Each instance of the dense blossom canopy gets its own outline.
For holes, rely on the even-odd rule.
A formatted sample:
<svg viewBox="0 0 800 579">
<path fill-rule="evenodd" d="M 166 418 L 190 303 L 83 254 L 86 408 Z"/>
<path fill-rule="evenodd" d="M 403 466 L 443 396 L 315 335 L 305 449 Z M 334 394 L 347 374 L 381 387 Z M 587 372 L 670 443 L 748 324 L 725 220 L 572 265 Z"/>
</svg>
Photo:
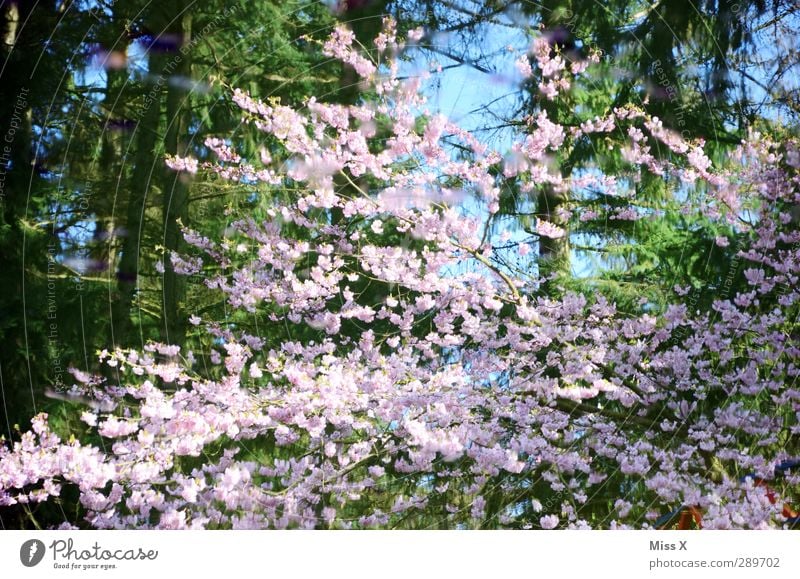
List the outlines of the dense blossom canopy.
<svg viewBox="0 0 800 579">
<path fill-rule="evenodd" d="M 693 504 L 703 510 L 705 528 L 782 528 L 798 477 L 778 467 L 794 457 L 800 432 L 797 325 L 800 236 L 793 212 L 799 202 L 797 147 L 755 135 L 736 150 L 729 167 L 713 167 L 700 142 L 687 142 L 632 105 L 576 127 L 560 126 L 542 112 L 528 118 L 528 130 L 507 155 L 494 152 L 448 119 L 427 112 L 419 78 L 399 80 L 396 56 L 402 49 L 389 20 L 370 57 L 355 48 L 352 33 L 341 26 L 324 46 L 324 51 L 355 69 L 367 89 L 359 105 L 346 106 L 310 100 L 301 107 L 258 101 L 238 89 L 232 99 L 268 142 L 259 160 L 245 160 L 221 139 L 205 142 L 219 160 L 169 159 L 173 169 L 281 189 L 289 184 L 304 193 L 274 205 L 267 220 L 241 219 L 221 241 L 187 229 L 184 234 L 195 253 L 171 258 L 177 270 L 192 276 L 210 262 L 218 266 L 205 282 L 235 310 L 264 314 L 275 330 L 271 335 L 251 335 L 232 324 L 191 316 L 214 340 L 211 369 L 174 346 L 153 343 L 143 351 L 102 352 L 101 361 L 118 371 L 118 384 L 75 371 L 76 390 L 88 402 L 82 420 L 102 445 L 58 438 L 41 414 L 19 441 L 0 449 L 0 506 L 54 500 L 68 484 L 78 487 L 86 524 L 99 528 L 391 528 L 408 526 L 519 528 L 645 528 L 674 507 Z M 489 225 L 503 187 L 512 181 L 524 192 L 545 184 L 564 191 L 598 186 L 624 199 L 623 181 L 649 172 L 701 193 L 688 208 L 733 229 L 749 290 L 714 302 L 711 312 L 692 311 L 681 299 L 688 289 L 676 286 L 674 304 L 662 311 L 619 312 L 602 294 L 544 297 L 532 269 L 508 267 L 528 260 L 529 244 L 508 238 L 497 244 Z M 576 169 L 567 177 L 553 166 L 553 153 L 594 132 L 617 139 L 629 166 L 625 175 L 612 176 Z M 570 62 L 538 40 L 516 67 L 525 78 L 536 74 L 543 97 L 553 99 L 593 62 Z M 567 234 L 560 226 L 540 220 L 534 233 L 555 239 Z M 640 219 L 649 217 L 633 204 L 612 218 Z"/>
</svg>

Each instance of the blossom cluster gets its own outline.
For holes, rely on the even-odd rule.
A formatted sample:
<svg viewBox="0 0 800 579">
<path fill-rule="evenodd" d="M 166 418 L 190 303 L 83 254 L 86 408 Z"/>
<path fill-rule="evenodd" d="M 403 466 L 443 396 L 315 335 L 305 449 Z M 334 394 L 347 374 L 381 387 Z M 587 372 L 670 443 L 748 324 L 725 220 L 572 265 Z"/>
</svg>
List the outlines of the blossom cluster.
<svg viewBox="0 0 800 579">
<path fill-rule="evenodd" d="M 270 208 L 268 220 L 244 219 L 234 224 L 230 240 L 214 241 L 187 229 L 186 240 L 204 257 L 171 257 L 187 273 L 199 272 L 204 263 L 225 264 L 204 280 L 234 308 L 260 316 L 275 333 L 255 335 L 229 324 L 192 317 L 211 337 L 210 369 L 174 345 L 152 344 L 144 350 L 104 351 L 100 359 L 120 376 L 115 384 L 76 372 L 76 388 L 92 402 L 81 420 L 104 443 L 99 446 L 59 438 L 40 414 L 20 440 L 0 450 L 0 505 L 26 505 L 61 496 L 65 484 L 77 486 L 84 519 L 75 523 L 98 528 L 395 528 L 405 526 L 524 528 L 638 528 L 652 526 L 660 514 L 684 504 L 703 508 L 707 528 L 768 528 L 785 526 L 783 502 L 793 500 L 798 477 L 776 475 L 776 465 L 790 457 L 800 429 L 799 351 L 796 345 L 800 235 L 789 212 L 800 200 L 797 169 L 782 159 L 786 146 L 761 137 L 742 144 L 732 168 L 713 168 L 699 143 L 686 143 L 639 110 L 628 106 L 569 130 L 541 114 L 531 119 L 528 134 L 512 147 L 513 163 L 443 117 L 429 113 L 416 81 L 400 81 L 392 64 L 377 65 L 354 47 L 353 34 L 339 27 L 324 48 L 382 89 L 354 107 L 311 100 L 302 108 L 259 101 L 238 90 L 232 96 L 247 120 L 281 145 L 261 155 L 261 167 L 253 168 L 220 139 L 205 142 L 220 161 L 200 166 L 228 180 L 252 176 L 278 191 L 289 183 L 306 193 Z M 739 222 L 748 291 L 715 301 L 711 312 L 690 311 L 679 297 L 663 312 L 623 313 L 601 295 L 548 297 L 537 292 L 537 282 L 509 271 L 487 235 L 505 181 L 579 189 L 593 179 L 609 188 L 614 176 L 563 175 L 552 170 L 548 154 L 594 131 L 618 134 L 632 169 L 670 175 L 704 187 L 704 212 L 720 220 Z M 534 56 L 550 91 L 568 90 L 572 70 L 542 42 L 534 43 Z M 535 227 L 539 236 L 562 238 L 567 231 L 543 220 Z M 398 46 L 391 24 L 377 41 L 380 50 Z M 199 170 L 192 159 L 172 159 L 175 170 Z M 670 159 L 656 158 L 650 150 L 663 144 L 676 154 Z M 752 206 L 758 219 L 745 225 L 736 212 Z M 467 212 L 455 202 L 466 196 L 476 199 Z M 755 485 L 748 473 L 771 483 Z"/>
</svg>

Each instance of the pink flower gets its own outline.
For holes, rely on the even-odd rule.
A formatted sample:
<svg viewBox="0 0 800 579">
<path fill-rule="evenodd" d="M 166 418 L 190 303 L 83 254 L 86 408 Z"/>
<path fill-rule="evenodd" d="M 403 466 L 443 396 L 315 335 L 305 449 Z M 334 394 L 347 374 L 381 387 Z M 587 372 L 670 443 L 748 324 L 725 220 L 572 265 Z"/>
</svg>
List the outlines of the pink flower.
<svg viewBox="0 0 800 579">
<path fill-rule="evenodd" d="M 193 174 L 197 173 L 198 169 L 198 162 L 195 158 L 173 156 L 166 159 L 166 165 L 170 168 L 176 171 L 181 171 Z"/>
<path fill-rule="evenodd" d="M 251 378 L 256 379 L 263 377 L 263 372 L 255 362 L 250 365 L 249 370 L 249 374 Z"/>
<path fill-rule="evenodd" d="M 774 465 L 791 459 L 780 440 L 797 435 L 797 353 L 789 339 L 799 299 L 800 238 L 789 210 L 796 202 L 795 142 L 773 142 L 764 135 L 749 137 L 722 170 L 712 167 L 698 142 L 691 145 L 638 107 L 627 106 L 568 129 L 539 112 L 505 157 L 475 135 L 427 109 L 421 79 L 399 80 L 393 23 L 388 20 L 375 45 L 382 50 L 380 78 L 350 31 L 340 25 L 325 45 L 325 52 L 359 69 L 367 89 L 355 105 L 261 102 L 238 90 L 232 96 L 248 121 L 269 134 L 274 163 L 263 173 L 249 166 L 230 141 L 214 138 L 205 141 L 221 162 L 201 169 L 215 179 L 271 183 L 287 194 L 271 196 L 260 209 L 208 234 L 183 230 L 191 254 L 169 256 L 176 272 L 203 274 L 202 302 L 222 304 L 206 320 L 191 315 L 192 339 L 208 351 L 212 364 L 170 343 L 99 352 L 107 377 L 72 370 L 75 386 L 48 395 L 86 406 L 78 422 L 58 421 L 64 440 L 50 429 L 46 414 L 34 416 L 29 430 L 0 445 L 0 507 L 72 500 L 64 488 L 77 489 L 82 524 L 102 528 L 380 528 L 436 519 L 454 527 L 474 526 L 488 516 L 500 527 L 586 528 L 578 510 L 596 513 L 597 524 L 619 529 L 652 525 L 665 505 L 701 504 L 708 527 L 761 529 L 783 527 L 782 496 L 774 502 L 752 479 L 707 476 L 706 450 L 729 472 L 754 472 L 784 494 L 796 475 L 775 476 Z M 708 192 L 687 196 L 679 211 L 698 213 L 739 249 L 729 277 L 708 307 L 681 278 L 668 298 L 644 289 L 618 310 L 601 283 L 591 292 L 541 291 L 540 281 L 522 262 L 532 249 L 497 211 L 506 183 L 532 198 L 541 185 L 576 194 L 536 226 L 540 237 L 565 238 L 572 218 L 656 218 L 673 207 L 630 202 L 625 190 L 645 172 Z M 584 133 L 600 132 L 633 165 L 617 176 L 580 164 L 563 177 L 555 162 Z M 538 38 L 531 54 L 551 95 L 568 89 L 575 71 L 545 38 Z M 557 494 L 519 509 L 534 477 Z M 630 491 L 611 501 L 596 498 L 608 479 Z M 730 286 L 736 271 L 753 287 L 736 294 Z M 500 493 L 504 507 L 494 513 L 485 492 Z M 611 204 L 583 194 L 616 195 Z M 652 145 L 666 146 L 670 155 L 651 154 Z M 356 179 L 345 191 L 336 189 L 347 176 Z M 190 161 L 171 160 L 180 171 Z"/>
<path fill-rule="evenodd" d="M 407 35 L 409 40 L 413 42 L 419 42 L 424 36 L 424 29 L 421 27 L 417 27 L 417 28 L 410 30 Z"/>
<path fill-rule="evenodd" d="M 523 55 L 516 60 L 515 65 L 518 71 L 521 75 L 524 80 L 532 76 L 532 68 L 529 59 L 527 55 Z"/>
<path fill-rule="evenodd" d="M 482 496 L 478 496 L 473 500 L 470 511 L 472 518 L 477 519 L 482 519 L 485 515 L 485 511 L 486 501 Z"/>
<path fill-rule="evenodd" d="M 116 416 L 111 416 L 99 425 L 98 429 L 98 433 L 102 436 L 109 438 L 124 437 L 138 430 L 138 423 L 126 420 L 119 420 Z"/>
<path fill-rule="evenodd" d="M 545 515 L 540 518 L 540 525 L 542 529 L 549 530 L 554 529 L 558 526 L 559 522 L 559 517 L 555 515 Z"/>
<path fill-rule="evenodd" d="M 538 234 L 545 237 L 556 239 L 563 237 L 566 233 L 565 230 L 545 220 L 539 219 L 537 222 L 537 227 L 536 229 Z"/>
<path fill-rule="evenodd" d="M 376 69 L 374 64 L 364 57 L 353 51 L 352 46 L 354 39 L 354 35 L 352 31 L 348 29 L 343 25 L 338 25 L 329 39 L 324 43 L 323 52 L 325 55 L 335 57 L 346 63 L 351 65 L 361 77 L 366 78 L 372 75 Z"/>
<path fill-rule="evenodd" d="M 81 414 L 81 420 L 90 426 L 96 426 L 97 422 L 97 414 L 86 411 Z"/>
<path fill-rule="evenodd" d="M 162 529 L 175 530 L 187 528 L 186 521 L 186 512 L 182 510 L 178 511 L 171 509 L 162 514 L 157 528 Z"/>
</svg>

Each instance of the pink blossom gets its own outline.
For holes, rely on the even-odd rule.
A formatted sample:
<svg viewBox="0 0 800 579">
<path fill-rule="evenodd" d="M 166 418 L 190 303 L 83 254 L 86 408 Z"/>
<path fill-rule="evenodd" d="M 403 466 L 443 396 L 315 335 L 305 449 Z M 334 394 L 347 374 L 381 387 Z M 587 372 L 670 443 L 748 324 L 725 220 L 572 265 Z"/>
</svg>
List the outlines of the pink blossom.
<svg viewBox="0 0 800 579">
<path fill-rule="evenodd" d="M 178 274 L 207 273 L 204 289 L 225 305 L 218 320 L 212 310 L 188 318 L 208 359 L 167 343 L 101 351 L 98 357 L 112 379 L 74 370 L 71 390 L 49 394 L 83 406 L 79 421 L 58 421 L 70 437 L 54 434 L 45 415 L 34 416 L 29 430 L 0 446 L 0 507 L 77 499 L 82 525 L 98 528 L 384 528 L 437 521 L 455 527 L 492 526 L 522 528 L 651 527 L 659 516 L 681 504 L 701 504 L 707 528 L 781 528 L 796 475 L 776 475 L 774 466 L 792 458 L 782 441 L 796 435 L 798 357 L 789 335 L 796 312 L 800 258 L 789 208 L 797 204 L 794 142 L 774 143 L 763 135 L 749 138 L 722 168 L 712 166 L 699 142 L 690 144 L 637 107 L 627 106 L 568 129 L 538 111 L 505 156 L 446 118 L 427 114 L 420 78 L 404 83 L 397 78 L 393 22 L 376 41 L 385 77 L 356 49 L 352 32 L 340 25 L 325 45 L 326 53 L 355 67 L 369 87 L 360 104 L 261 102 L 238 90 L 232 96 L 246 119 L 270 135 L 264 180 L 291 181 L 292 195 L 277 196 L 263 212 L 231 222 L 223 235 L 183 230 L 191 251 L 168 256 Z M 677 279 L 669 303 L 656 305 L 648 292 L 619 309 L 600 283 L 594 292 L 541 291 L 542 279 L 521 264 L 532 249 L 495 216 L 506 184 L 532 197 L 543 184 L 568 197 L 552 221 L 538 220 L 537 235 L 560 239 L 571 219 L 631 219 L 652 214 L 623 190 L 644 171 L 708 193 L 686 198 L 686 211 L 700 211 L 711 226 L 736 242 L 738 266 L 748 291 L 718 291 L 708 309 L 684 279 Z M 564 175 L 556 161 L 585 133 L 600 132 L 621 151 L 634 174 L 606 175 L 583 165 Z M 551 95 L 567 89 L 578 70 L 538 37 L 531 54 Z M 195 168 L 219 179 L 240 180 L 256 174 L 227 139 L 206 141 L 221 163 Z M 613 206 L 583 205 L 581 194 L 590 188 L 615 197 Z M 762 486 L 734 474 L 757 472 L 779 497 L 773 505 Z M 385 130 L 388 140 L 357 128 L 368 121 Z M 710 477 L 707 452 L 727 475 Z M 654 141 L 672 153 L 655 157 L 649 148 Z M 352 187 L 339 188 L 334 177 L 354 179 Z M 606 486 L 627 490 L 608 500 Z M 744 210 L 758 216 L 751 225 L 742 221 Z M 189 161 L 172 159 L 179 171 Z"/>
<path fill-rule="evenodd" d="M 515 65 L 518 71 L 521 75 L 523 79 L 527 79 L 533 74 L 531 65 L 529 59 L 527 55 L 523 55 L 516 60 Z"/>
<path fill-rule="evenodd" d="M 539 522 L 542 529 L 549 530 L 554 529 L 558 526 L 559 522 L 559 517 L 555 515 L 545 515 L 540 518 Z"/>
<path fill-rule="evenodd" d="M 98 433 L 105 437 L 114 438 L 126 436 L 134 432 L 139 428 L 137 423 L 125 420 L 120 420 L 114 416 L 110 416 L 98 426 Z"/>
<path fill-rule="evenodd" d="M 547 221 L 539 219 L 537 222 L 537 233 L 542 236 L 556 239 L 565 236 L 565 231 L 561 228 Z"/>
</svg>

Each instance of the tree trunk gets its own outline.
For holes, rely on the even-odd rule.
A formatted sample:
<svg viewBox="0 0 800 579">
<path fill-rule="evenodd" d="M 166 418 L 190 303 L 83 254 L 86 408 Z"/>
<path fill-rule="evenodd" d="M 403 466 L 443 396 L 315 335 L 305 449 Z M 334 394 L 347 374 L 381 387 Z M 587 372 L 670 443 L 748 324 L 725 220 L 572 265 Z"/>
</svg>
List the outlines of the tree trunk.
<svg viewBox="0 0 800 579">
<path fill-rule="evenodd" d="M 119 299 L 115 307 L 114 342 L 118 345 L 134 345 L 133 319 L 138 308 L 139 344 L 145 340 L 141 308 L 136 305 L 141 286 L 139 282 L 139 258 L 143 250 L 145 214 L 148 208 L 147 194 L 159 189 L 164 193 L 162 204 L 164 235 L 164 290 L 161 337 L 165 341 L 181 343 L 183 339 L 181 307 L 185 293 L 185 282 L 176 275 L 169 260 L 169 251 L 179 249 L 181 238 L 177 219 L 186 220 L 188 209 L 188 186 L 174 173 L 168 173 L 164 164 L 163 153 L 182 154 L 186 149 L 185 141 L 189 128 L 188 109 L 182 105 L 183 91 L 170 81 L 173 75 L 189 76 L 190 64 L 187 54 L 180 50 L 187 43 L 191 29 L 191 19 L 184 0 L 177 0 L 152 6 L 153 12 L 145 20 L 146 26 L 155 38 L 149 49 L 148 69 L 150 81 L 146 86 L 135 135 L 136 143 L 129 203 L 127 207 L 125 228 L 127 232 L 123 245 L 118 274 Z M 166 112 L 166 135 L 160 132 L 163 105 Z"/>
<path fill-rule="evenodd" d="M 536 218 L 548 221 L 567 232 L 563 237 L 556 238 L 539 236 L 539 261 L 554 264 L 552 265 L 569 263 L 569 223 L 560 215 L 557 209 L 568 200 L 567 192 L 556 193 L 551 185 L 546 185 L 536 198 Z"/>
<path fill-rule="evenodd" d="M 133 166 L 126 212 L 124 216 L 124 235 L 117 277 L 118 298 L 114 305 L 112 315 L 112 338 L 115 346 L 126 347 L 135 345 L 132 316 L 139 287 L 138 277 L 139 262 L 148 194 L 152 186 L 155 168 L 153 165 L 159 133 L 160 112 L 163 93 L 163 84 L 158 77 L 148 88 L 134 131 L 135 151 L 132 162 Z M 150 71 L 155 71 L 154 77 L 163 69 L 164 56 L 151 51 L 148 61 Z M 141 313 L 138 324 L 141 330 Z M 139 342 L 144 341 L 141 334 Z"/>
<path fill-rule="evenodd" d="M 184 246 L 179 224 L 188 224 L 188 208 L 189 188 L 184 175 L 176 173 L 164 168 L 163 196 L 164 236 L 163 244 L 166 251 L 164 266 L 162 314 L 162 342 L 183 345 L 186 333 L 185 320 L 186 276 L 176 273 L 168 257 L 169 253 L 173 251 L 180 253 Z M 187 152 L 187 141 L 189 133 L 190 113 L 187 103 L 190 94 L 178 84 L 171 84 L 168 89 L 167 102 L 167 125 L 165 148 L 167 154 L 184 156 Z M 187 80 L 191 78 L 191 63 L 189 51 L 174 57 L 180 59 L 174 70 L 180 80 Z M 178 28 L 176 32 L 182 40 L 183 47 L 190 42 L 191 32 L 191 15 L 185 12 L 181 19 L 176 21 Z"/>
<path fill-rule="evenodd" d="M 564 192 L 555 192 L 548 183 L 538 195 L 536 213 L 536 217 L 549 222 L 563 229 L 567 233 L 559 238 L 552 238 L 543 236 L 539 236 L 539 266 L 543 273 L 550 273 L 560 270 L 569 269 L 570 259 L 568 222 L 559 214 L 559 207 L 568 201 L 568 194 Z"/>
<path fill-rule="evenodd" d="M 12 435 L 13 423 L 24 425 L 41 400 L 42 384 L 53 376 L 47 360 L 46 338 L 40 330 L 43 316 L 39 301 L 43 288 L 32 273 L 40 273 L 47 268 L 47 253 L 39 236 L 27 237 L 21 222 L 28 216 L 27 205 L 31 188 L 37 185 L 32 166 L 32 101 L 39 93 L 37 83 L 41 82 L 41 75 L 32 76 L 28 49 L 39 41 L 41 28 L 33 26 L 26 29 L 22 26 L 32 7 L 6 1 L 0 8 L 0 61 L 3 71 L 0 86 L 0 271 L 3 275 L 3 286 L 0 292 L 0 335 L 3 341 L 0 351 L 0 406 L 0 422 L 5 425 L 0 434 Z M 41 19 L 50 18 L 49 7 L 40 7 Z"/>
</svg>

